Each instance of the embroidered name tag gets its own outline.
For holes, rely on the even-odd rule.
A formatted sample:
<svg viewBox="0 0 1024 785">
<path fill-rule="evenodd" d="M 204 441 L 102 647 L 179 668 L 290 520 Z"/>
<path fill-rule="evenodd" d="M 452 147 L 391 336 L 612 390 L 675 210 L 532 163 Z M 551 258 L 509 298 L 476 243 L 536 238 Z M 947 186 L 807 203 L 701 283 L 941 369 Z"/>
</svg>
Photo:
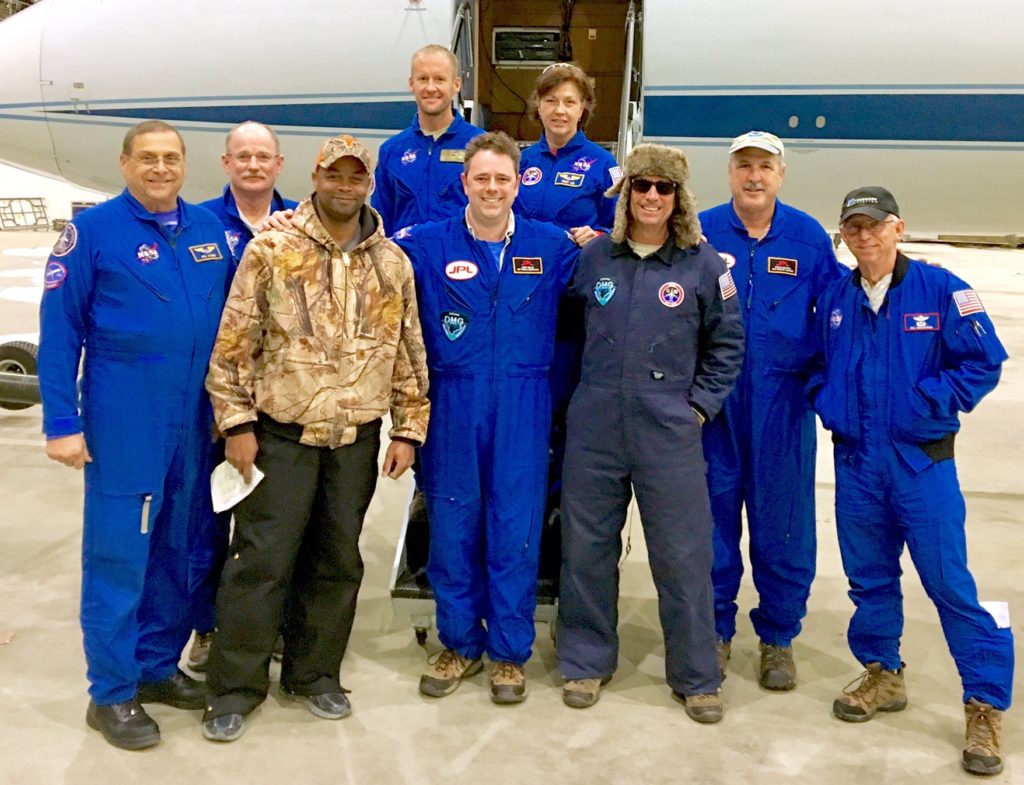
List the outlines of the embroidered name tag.
<svg viewBox="0 0 1024 785">
<path fill-rule="evenodd" d="M 541 257 L 512 257 L 513 273 L 518 274 L 539 275 L 543 273 L 543 261 Z"/>
<path fill-rule="evenodd" d="M 796 276 L 798 269 L 798 260 L 779 257 L 769 257 L 767 261 L 769 273 Z"/>
<path fill-rule="evenodd" d="M 443 149 L 440 154 L 440 161 L 444 163 L 463 163 L 465 158 L 465 149 Z"/>
<path fill-rule="evenodd" d="M 215 243 L 209 243 L 189 247 L 189 250 L 195 262 L 200 263 L 212 261 L 222 260 L 223 258 L 218 245 Z"/>
<path fill-rule="evenodd" d="M 571 172 L 559 172 L 555 175 L 554 186 L 563 186 L 567 187 L 578 188 L 582 186 L 586 175 L 581 173 Z"/>
<path fill-rule="evenodd" d="M 932 313 L 912 313 L 904 314 L 903 329 L 906 332 L 935 331 L 940 331 L 940 316 L 938 312 Z"/>
</svg>

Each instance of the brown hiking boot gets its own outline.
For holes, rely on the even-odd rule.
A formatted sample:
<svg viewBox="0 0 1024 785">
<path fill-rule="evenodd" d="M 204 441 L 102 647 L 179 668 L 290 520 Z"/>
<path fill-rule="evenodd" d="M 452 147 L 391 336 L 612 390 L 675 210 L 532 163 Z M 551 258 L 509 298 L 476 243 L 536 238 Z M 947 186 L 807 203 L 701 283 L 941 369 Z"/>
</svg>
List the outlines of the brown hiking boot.
<svg viewBox="0 0 1024 785">
<path fill-rule="evenodd" d="M 497 704 L 511 704 L 523 702 L 527 696 L 526 677 L 522 666 L 511 662 L 499 661 L 493 663 L 490 676 L 491 690 L 491 700 Z"/>
<path fill-rule="evenodd" d="M 610 676 L 602 678 L 593 678 L 570 680 L 564 682 L 562 693 L 563 702 L 568 706 L 574 708 L 586 708 L 595 704 L 599 698 L 601 687 L 610 681 Z"/>
<path fill-rule="evenodd" d="M 966 724 L 966 732 L 961 764 L 963 769 L 970 773 L 985 775 L 999 774 L 1004 768 L 1000 752 L 1000 739 L 1002 712 L 989 704 L 971 698 L 965 706 Z"/>
<path fill-rule="evenodd" d="M 863 722 L 872 718 L 876 712 L 895 712 L 905 709 L 907 702 L 904 680 L 905 663 L 897 672 L 883 669 L 880 663 L 866 663 L 866 671 L 844 688 L 843 693 L 833 703 L 833 713 L 837 718 L 850 722 Z M 850 689 L 858 681 L 857 687 Z"/>
<path fill-rule="evenodd" d="M 463 657 L 450 648 L 447 648 L 429 660 L 427 669 L 421 676 L 419 687 L 420 692 L 431 697 L 441 697 L 451 694 L 458 687 L 462 680 L 475 674 L 482 669 L 482 663 L 480 659 L 471 659 Z"/>
<path fill-rule="evenodd" d="M 687 715 L 693 720 L 699 723 L 708 724 L 719 722 L 723 716 L 723 707 L 721 699 L 718 693 L 705 694 L 685 696 L 673 689 L 672 696 L 677 702 L 682 703 Z"/>
<path fill-rule="evenodd" d="M 785 691 L 792 690 L 796 685 L 796 667 L 793 657 L 793 650 L 791 646 L 782 646 L 767 644 L 762 641 L 758 644 L 761 652 L 759 671 L 759 683 L 762 688 L 774 691 Z"/>
<path fill-rule="evenodd" d="M 731 641 L 719 639 L 716 645 L 717 660 L 720 673 L 720 678 L 723 682 L 726 677 L 726 667 L 731 655 Z"/>
<path fill-rule="evenodd" d="M 207 669 L 210 650 L 213 638 L 213 632 L 200 633 L 196 631 L 188 654 L 187 665 L 192 671 L 201 673 Z"/>
</svg>

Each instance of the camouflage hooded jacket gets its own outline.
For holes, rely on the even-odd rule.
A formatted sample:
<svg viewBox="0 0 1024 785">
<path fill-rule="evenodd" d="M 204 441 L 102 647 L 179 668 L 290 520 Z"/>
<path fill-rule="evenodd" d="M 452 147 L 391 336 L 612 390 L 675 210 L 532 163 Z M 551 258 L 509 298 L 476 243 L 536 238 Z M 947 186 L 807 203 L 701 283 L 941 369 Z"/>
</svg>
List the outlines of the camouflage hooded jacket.
<svg viewBox="0 0 1024 785">
<path fill-rule="evenodd" d="M 411 264 L 403 252 L 384 236 L 380 215 L 367 205 L 362 212 L 361 242 L 347 253 L 328 235 L 308 197 L 297 208 L 290 231 L 262 233 L 249 243 L 232 284 L 221 322 L 206 381 L 220 432 L 255 421 L 259 411 L 280 422 L 304 425 L 301 444 L 336 447 L 354 442 L 357 426 L 380 418 L 390 407 L 393 425 L 389 436 L 421 442 L 425 439 L 429 413 L 427 372 Z"/>
</svg>

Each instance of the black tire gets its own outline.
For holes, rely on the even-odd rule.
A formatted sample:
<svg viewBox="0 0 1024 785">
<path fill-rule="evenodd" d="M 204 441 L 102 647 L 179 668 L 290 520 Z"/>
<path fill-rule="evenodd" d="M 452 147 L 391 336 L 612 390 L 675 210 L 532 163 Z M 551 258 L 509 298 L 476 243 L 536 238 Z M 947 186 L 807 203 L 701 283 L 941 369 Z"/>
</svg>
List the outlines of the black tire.
<svg viewBox="0 0 1024 785">
<path fill-rule="evenodd" d="M 37 375 L 38 371 L 37 357 L 38 349 L 36 345 L 26 342 L 17 341 L 0 345 L 0 372 L 12 373 L 23 375 Z M 29 403 L 15 403 L 0 401 L 0 408 L 11 410 L 20 410 L 34 405 Z"/>
</svg>

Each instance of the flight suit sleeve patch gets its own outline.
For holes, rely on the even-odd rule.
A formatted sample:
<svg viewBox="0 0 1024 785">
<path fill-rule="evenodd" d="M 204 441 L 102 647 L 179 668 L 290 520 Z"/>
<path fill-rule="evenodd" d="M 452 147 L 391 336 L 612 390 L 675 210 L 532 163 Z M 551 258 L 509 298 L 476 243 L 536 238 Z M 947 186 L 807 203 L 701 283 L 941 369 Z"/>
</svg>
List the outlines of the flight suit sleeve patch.
<svg viewBox="0 0 1024 785">
<path fill-rule="evenodd" d="M 45 269 L 43 278 L 45 290 L 53 290 L 58 288 L 65 282 L 67 275 L 67 269 L 61 262 L 51 259 L 48 263 Z"/>
<path fill-rule="evenodd" d="M 51 255 L 59 258 L 65 256 L 73 250 L 77 244 L 78 237 L 76 228 L 74 224 L 70 222 L 65 225 L 61 234 L 58 238 L 51 252 Z"/>
<path fill-rule="evenodd" d="M 737 291 L 731 272 L 728 271 L 720 276 L 718 280 L 722 298 L 723 300 L 727 300 L 737 295 Z"/>
<path fill-rule="evenodd" d="M 619 166 L 616 166 L 609 168 L 608 172 L 611 178 L 613 185 L 616 185 L 622 180 L 623 176 L 622 168 Z"/>
<path fill-rule="evenodd" d="M 961 317 L 976 313 L 984 313 L 985 309 L 977 293 L 972 289 L 965 289 L 953 293 L 952 297 L 957 308 L 958 312 Z"/>
</svg>

